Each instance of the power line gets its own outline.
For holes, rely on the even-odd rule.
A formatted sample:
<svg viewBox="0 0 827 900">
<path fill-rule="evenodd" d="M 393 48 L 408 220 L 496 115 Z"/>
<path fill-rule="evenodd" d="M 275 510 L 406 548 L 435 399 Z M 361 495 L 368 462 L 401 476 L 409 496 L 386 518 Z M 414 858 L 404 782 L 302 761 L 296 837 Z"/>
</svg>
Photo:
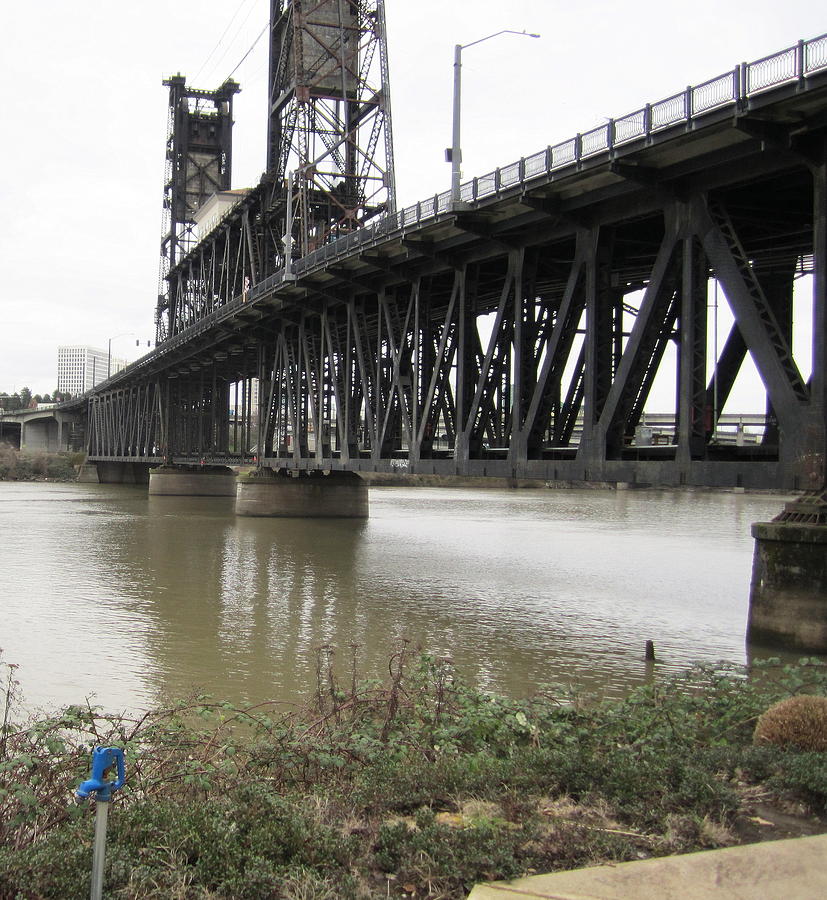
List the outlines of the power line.
<svg viewBox="0 0 827 900">
<path fill-rule="evenodd" d="M 250 8 L 244 18 L 241 22 L 220 56 L 214 63 L 210 71 L 215 72 L 221 64 L 234 45 L 245 26 L 256 8 L 255 2 Z M 268 14 L 268 24 L 269 22 L 269 12 Z"/>
<path fill-rule="evenodd" d="M 210 60 L 221 45 L 223 41 L 242 9 L 249 0 L 241 0 L 229 22 L 220 37 L 218 41 L 200 67 L 193 79 L 193 83 L 197 83 L 199 77 L 201 73 L 206 67 Z"/>
<path fill-rule="evenodd" d="M 269 20 L 260 32 L 244 55 L 229 74 L 225 80 L 225 81 L 231 77 L 246 59 L 255 47 L 269 27 Z"/>
</svg>

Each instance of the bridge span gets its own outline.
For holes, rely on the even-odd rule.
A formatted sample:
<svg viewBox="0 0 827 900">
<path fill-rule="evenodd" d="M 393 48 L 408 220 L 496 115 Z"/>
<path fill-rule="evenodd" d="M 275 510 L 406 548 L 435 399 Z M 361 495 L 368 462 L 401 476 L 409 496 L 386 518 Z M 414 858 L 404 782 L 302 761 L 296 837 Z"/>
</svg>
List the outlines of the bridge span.
<svg viewBox="0 0 827 900">
<path fill-rule="evenodd" d="M 7 443 L 19 449 L 31 451 L 40 450 L 56 452 L 82 449 L 82 441 L 84 434 L 81 413 L 57 404 L 41 404 L 36 408 L 11 411 L 0 410 L 0 444 Z"/>
<path fill-rule="evenodd" d="M 155 350 L 73 403 L 86 409 L 89 462 L 231 465 L 250 462 L 273 470 L 379 472 L 788 489 L 821 489 L 825 475 L 827 350 L 827 35 L 730 71 L 463 184 L 458 205 L 445 193 L 393 211 L 298 258 L 268 253 L 273 226 L 272 178 L 246 194 L 167 273 L 176 308 Z M 766 426 L 759 444 L 718 441 L 720 420 L 739 371 L 750 356 L 766 389 Z M 665 371 L 674 384 L 673 437 L 669 444 L 645 445 L 636 438 L 656 375 Z M 808 319 L 813 370 L 802 373 L 793 348 L 794 284 L 811 286 L 812 304 L 796 302 L 795 315 Z M 710 293 L 716 282 L 735 322 L 713 353 Z"/>
</svg>

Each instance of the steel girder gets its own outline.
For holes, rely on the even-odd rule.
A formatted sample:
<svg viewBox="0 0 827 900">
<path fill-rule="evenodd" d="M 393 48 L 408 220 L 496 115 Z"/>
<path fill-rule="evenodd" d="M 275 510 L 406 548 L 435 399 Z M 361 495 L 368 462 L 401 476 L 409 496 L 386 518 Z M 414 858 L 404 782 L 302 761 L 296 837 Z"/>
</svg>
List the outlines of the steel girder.
<svg viewBox="0 0 827 900">
<path fill-rule="evenodd" d="M 163 429 L 161 392 L 159 382 L 146 382 L 92 396 L 88 401 L 87 418 L 87 452 L 90 458 L 113 458 L 138 460 L 142 461 L 163 456 L 166 442 Z"/>
<path fill-rule="evenodd" d="M 780 98 L 777 116 L 797 133 L 778 145 L 746 135 L 742 117 L 630 150 L 627 161 L 594 160 L 566 174 L 538 177 L 470 207 L 369 231 L 369 240 L 349 239 L 297 263 L 292 278 L 260 276 L 246 299 L 243 265 L 252 266 L 263 206 L 255 197 L 232 212 L 207 243 L 202 262 L 194 251 L 181 267 L 198 298 L 192 324 L 149 357 L 139 377 L 188 382 L 188 396 L 165 389 L 164 423 L 179 415 L 207 421 L 209 372 L 240 397 L 226 423 L 172 436 L 167 450 L 173 458 L 243 456 L 271 466 L 527 477 L 807 488 L 823 480 L 825 437 L 827 207 L 823 120 L 816 94 Z M 741 449 L 714 442 L 715 425 L 746 356 L 751 357 L 763 381 L 771 420 L 762 444 Z M 674 382 L 674 438 L 664 446 L 643 447 L 632 441 L 658 372 Z M 792 283 L 803 274 L 812 274 L 812 375 L 802 375 L 792 348 Z M 736 320 L 716 361 L 710 354 L 709 289 L 713 277 Z M 222 227 L 236 232 L 219 239 Z"/>
<path fill-rule="evenodd" d="M 509 465 L 488 468 L 516 473 L 549 471 L 532 460 L 573 460 L 582 478 L 608 478 L 614 461 L 644 460 L 648 452 L 630 446 L 669 343 L 675 344 L 675 436 L 671 444 L 649 455 L 674 468 L 674 483 L 684 481 L 692 462 L 719 459 L 724 451 L 709 442 L 740 363 L 749 351 L 767 388 L 768 400 L 778 419 L 778 435 L 765 441 L 759 460 L 778 460 L 786 486 L 809 484 L 807 460 L 822 446 L 823 407 L 812 398 L 819 375 L 806 382 L 791 353 L 791 316 L 778 317 L 759 280 L 776 281 L 776 292 L 790 296 L 793 273 L 788 261 L 752 265 L 722 196 L 699 195 L 669 203 L 649 221 L 648 272 L 622 248 L 632 237 L 624 225 L 577 227 L 572 239 L 513 249 L 481 262 L 464 262 L 372 292 L 353 288 L 278 323 L 268 378 L 272 393 L 263 414 L 265 459 L 274 465 L 379 468 L 403 459 L 408 471 L 423 471 L 422 460 L 446 460 L 424 469 L 469 474 L 481 471 L 477 461 L 505 460 Z M 708 282 L 717 277 L 737 321 L 716 364 L 709 359 Z M 626 296 L 645 284 L 638 307 L 626 302 Z M 552 256 L 557 269 L 552 280 L 543 262 Z M 563 278 L 561 250 L 570 254 Z M 718 405 L 712 407 L 713 382 L 717 383 Z"/>
</svg>

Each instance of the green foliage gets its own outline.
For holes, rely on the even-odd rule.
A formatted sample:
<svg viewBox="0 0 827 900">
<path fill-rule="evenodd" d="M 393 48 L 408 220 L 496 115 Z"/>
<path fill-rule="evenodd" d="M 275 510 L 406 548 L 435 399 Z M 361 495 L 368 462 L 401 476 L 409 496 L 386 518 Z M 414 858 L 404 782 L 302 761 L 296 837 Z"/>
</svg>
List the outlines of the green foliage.
<svg viewBox="0 0 827 900">
<path fill-rule="evenodd" d="M 0 667 L 3 703 L 0 733 L 0 900 L 16 897 L 71 898 L 88 896 L 93 806 L 68 802 L 76 785 L 87 776 L 91 745 L 122 746 L 127 758 L 128 781 L 113 803 L 107 852 L 106 890 L 122 898 L 360 898 L 373 896 L 462 898 L 475 881 L 717 845 L 739 814 L 744 789 L 759 784 L 763 792 L 795 796 L 821 810 L 827 801 L 827 765 L 821 756 L 752 745 L 755 718 L 774 700 L 803 691 L 827 693 L 827 667 L 812 659 L 790 668 L 774 662 L 748 674 L 735 669 L 697 669 L 634 691 L 624 701 L 587 705 L 544 694 L 522 700 L 494 697 L 462 683 L 448 663 L 401 647 L 391 660 L 386 684 L 357 682 L 355 658 L 347 688 L 333 676 L 332 648 L 319 648 L 316 698 L 306 710 L 284 714 L 275 703 L 242 709 L 201 694 L 134 717 L 108 715 L 86 704 L 28 723 L 18 721 L 14 667 Z"/>
<path fill-rule="evenodd" d="M 827 754 L 820 752 L 805 752 L 801 753 L 783 753 L 778 760 L 777 774 L 773 777 L 772 782 L 779 789 L 791 791 L 795 794 L 803 797 L 818 811 L 827 813 Z"/>
<path fill-rule="evenodd" d="M 380 826 L 375 847 L 375 863 L 381 871 L 394 875 L 401 883 L 427 884 L 437 896 L 465 896 L 476 881 L 515 877 L 523 873 L 523 866 L 519 859 L 519 849 L 526 839 L 521 829 L 512 830 L 486 821 L 460 828 L 454 828 L 438 824 L 426 810 L 418 816 L 414 829 L 405 822 Z"/>
<path fill-rule="evenodd" d="M 0 480 L 19 481 L 44 480 L 57 481 L 72 481 L 76 479 L 75 462 L 78 454 L 70 453 L 52 453 L 44 451 L 18 451 L 4 445 L 0 445 Z"/>
</svg>

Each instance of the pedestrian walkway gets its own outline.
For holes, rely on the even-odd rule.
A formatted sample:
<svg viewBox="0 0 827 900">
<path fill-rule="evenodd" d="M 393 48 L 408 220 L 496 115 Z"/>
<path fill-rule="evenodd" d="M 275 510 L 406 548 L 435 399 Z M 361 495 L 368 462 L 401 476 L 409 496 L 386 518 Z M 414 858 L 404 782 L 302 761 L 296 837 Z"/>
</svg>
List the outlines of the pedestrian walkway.
<svg viewBox="0 0 827 900">
<path fill-rule="evenodd" d="M 827 897 L 827 834 L 700 852 L 528 877 L 509 882 L 495 882 L 475 886 L 467 900 L 593 900 L 771 900 L 820 900 Z"/>
</svg>

